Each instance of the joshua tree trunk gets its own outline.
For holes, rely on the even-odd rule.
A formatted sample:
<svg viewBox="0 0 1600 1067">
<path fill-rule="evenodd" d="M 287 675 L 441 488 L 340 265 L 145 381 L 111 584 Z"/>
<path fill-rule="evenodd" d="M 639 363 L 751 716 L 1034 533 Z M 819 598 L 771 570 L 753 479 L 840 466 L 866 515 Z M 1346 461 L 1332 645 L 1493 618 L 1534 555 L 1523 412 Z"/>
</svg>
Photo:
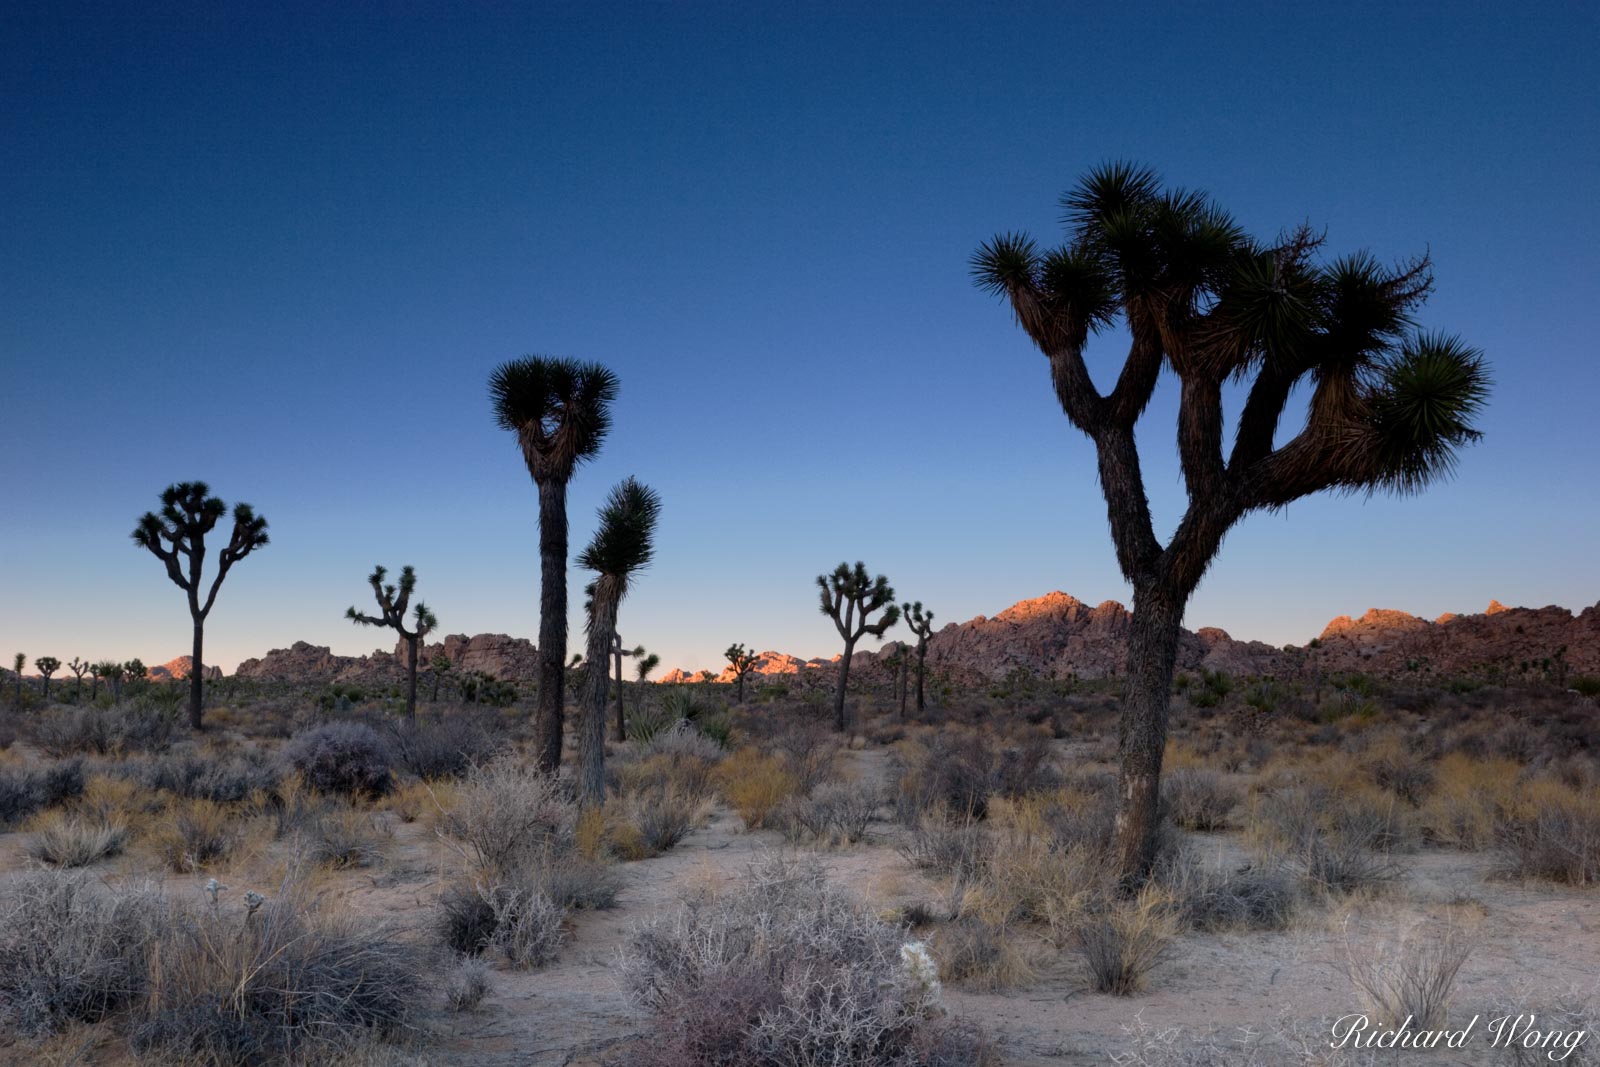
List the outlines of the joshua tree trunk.
<svg viewBox="0 0 1600 1067">
<path fill-rule="evenodd" d="M 604 750 L 609 658 L 616 623 L 618 604 L 615 598 L 607 596 L 607 579 L 601 579 L 601 588 L 596 589 L 590 622 L 583 685 L 583 714 L 578 736 L 578 788 L 580 802 L 585 806 L 598 806 L 604 802 Z"/>
<path fill-rule="evenodd" d="M 925 674 L 926 640 L 919 643 L 917 658 L 916 705 L 919 716 L 925 711 Z"/>
<path fill-rule="evenodd" d="M 1143 876 L 1155 855 L 1159 830 L 1160 780 L 1176 655 L 1186 595 L 1173 590 L 1150 586 L 1135 591 L 1128 656 L 1124 708 L 1119 718 L 1120 798 L 1115 823 L 1114 849 L 1118 870 L 1136 879 Z"/>
<path fill-rule="evenodd" d="M 564 677 L 567 641 L 567 582 L 568 524 L 566 510 L 566 484 L 558 478 L 539 483 L 541 580 L 537 746 L 538 766 L 550 774 L 559 768 L 562 756 L 564 716 Z M 604 664 L 608 648 L 602 648 L 598 662 Z"/>
<path fill-rule="evenodd" d="M 188 712 L 191 728 L 199 732 L 203 727 L 203 668 L 202 663 L 204 618 L 199 613 L 196 605 L 193 627 L 193 640 L 189 682 L 189 703 Z"/>
<path fill-rule="evenodd" d="M 614 639 L 612 649 L 615 667 L 615 693 L 614 697 L 615 713 L 616 739 L 619 743 L 626 740 L 626 732 L 624 708 L 624 683 L 622 669 L 623 654 L 619 637 Z"/>
<path fill-rule="evenodd" d="M 835 727 L 838 732 L 844 732 L 847 728 L 845 705 L 849 670 L 854 644 L 854 640 L 846 640 L 841 660 L 834 701 Z"/>
<path fill-rule="evenodd" d="M 736 699 L 739 704 L 743 704 L 744 699 L 745 674 L 742 670 L 737 673 L 737 694 Z"/>
<path fill-rule="evenodd" d="M 417 670 L 419 635 L 413 634 L 407 636 L 408 653 L 407 674 L 408 672 L 406 715 L 407 719 L 414 719 L 415 715 L 417 691 Z"/>
<path fill-rule="evenodd" d="M 899 664 L 898 693 L 900 717 L 903 721 L 906 717 L 907 703 L 909 688 L 908 682 L 909 664 L 909 656 L 902 651 Z"/>
</svg>

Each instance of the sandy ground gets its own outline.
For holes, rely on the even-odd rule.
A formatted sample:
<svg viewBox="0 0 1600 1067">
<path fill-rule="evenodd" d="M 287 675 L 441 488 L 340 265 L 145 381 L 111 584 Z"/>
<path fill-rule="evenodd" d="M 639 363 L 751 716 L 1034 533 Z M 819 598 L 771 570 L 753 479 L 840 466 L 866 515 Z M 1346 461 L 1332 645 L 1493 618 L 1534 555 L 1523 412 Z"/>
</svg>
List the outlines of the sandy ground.
<svg viewBox="0 0 1600 1067">
<path fill-rule="evenodd" d="M 1041 960 L 1041 977 L 1025 988 L 992 994 L 946 988 L 947 1007 L 980 1023 L 999 1041 L 1005 1063 L 1018 1066 L 1104 1064 L 1129 1048 L 1128 1026 L 1232 1034 L 1242 1028 L 1270 1030 L 1281 1017 L 1296 1020 L 1314 1034 L 1333 1018 L 1362 1008 L 1338 965 L 1349 942 L 1358 946 L 1389 938 L 1426 916 L 1445 918 L 1469 930 L 1476 947 L 1461 972 L 1453 1001 L 1452 1020 L 1543 1004 L 1575 989 L 1593 998 L 1600 959 L 1600 899 L 1595 892 L 1494 880 L 1486 856 L 1427 851 L 1402 857 L 1408 874 L 1394 889 L 1373 900 L 1305 912 L 1287 932 L 1187 934 L 1152 977 L 1148 993 L 1118 999 L 1088 992 L 1073 958 L 1057 953 Z M 426 1022 L 436 1036 L 419 1055 L 421 1063 L 530 1067 L 613 1064 L 627 1043 L 644 1035 L 647 1021 L 628 1001 L 614 979 L 614 961 L 635 925 L 670 908 L 691 887 L 736 879 L 761 853 L 785 847 L 774 832 L 744 833 L 736 817 L 720 807 L 709 822 L 664 856 L 620 866 L 624 884 L 617 909 L 575 914 L 560 961 L 536 973 L 494 970 L 492 992 L 479 1011 L 465 1016 L 430 1010 Z M 434 900 L 460 864 L 455 854 L 420 825 L 396 824 L 393 856 L 383 868 L 331 875 L 324 890 L 360 913 L 388 919 L 424 937 Z M 817 851 L 834 880 L 880 910 L 911 901 L 937 903 L 941 892 L 907 864 L 894 848 L 897 828 L 880 822 L 864 844 Z M 1246 855 L 1233 835 L 1192 835 L 1190 844 L 1212 863 L 1241 863 Z M 0 871 L 25 866 L 22 833 L 0 834 Z M 848 753 L 851 771 L 868 779 L 883 775 L 884 752 Z M 1440 1065 L 1478 1061 L 1436 1052 L 1419 1061 Z"/>
</svg>

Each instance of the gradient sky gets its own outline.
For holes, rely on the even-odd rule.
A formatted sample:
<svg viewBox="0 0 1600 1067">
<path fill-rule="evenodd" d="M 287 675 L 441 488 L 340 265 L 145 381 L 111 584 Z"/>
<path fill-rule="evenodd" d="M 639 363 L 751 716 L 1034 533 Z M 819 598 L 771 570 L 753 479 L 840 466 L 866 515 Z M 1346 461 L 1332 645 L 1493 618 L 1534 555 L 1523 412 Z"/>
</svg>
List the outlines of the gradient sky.
<svg viewBox="0 0 1600 1067">
<path fill-rule="evenodd" d="M 867 5 L 38 4 L 9 0 L 0 16 L 0 479 L 0 652 L 164 660 L 189 651 L 183 596 L 127 535 L 167 482 L 197 477 L 268 516 L 274 543 L 232 571 L 208 626 L 208 661 L 225 666 L 301 638 L 351 654 L 394 643 L 342 620 L 374 562 L 414 564 L 444 632 L 537 633 L 536 499 L 512 437 L 493 426 L 484 380 L 496 362 L 536 351 L 604 361 L 623 381 L 613 437 L 570 490 L 574 552 L 588 539 L 599 498 L 630 473 L 665 497 L 658 560 L 623 606 L 620 632 L 678 666 L 716 666 L 730 641 L 814 656 L 837 651 L 810 582 L 841 559 L 863 559 L 944 624 L 1060 588 L 1089 602 L 1130 597 L 1111 553 L 1090 447 L 1056 407 L 1044 363 L 999 303 L 970 285 L 966 260 L 982 239 L 1012 227 L 1055 239 L 1058 195 L 1095 162 L 1128 157 L 1214 195 L 1262 237 L 1305 220 L 1326 228 L 1333 252 L 1368 248 L 1385 260 L 1432 250 L 1438 291 L 1420 317 L 1485 349 L 1498 386 L 1456 480 L 1410 500 L 1317 497 L 1235 528 L 1185 620 L 1276 643 L 1307 640 L 1332 616 L 1384 605 L 1427 615 L 1505 603 L 1581 607 L 1600 599 L 1597 399 L 1600 395 L 1600 88 L 1596 5 L 1335 4 L 1005 5 L 986 11 Z M 1158 523 L 1168 530 L 1182 508 L 1170 379 L 1139 429 Z M 573 571 L 573 649 L 581 648 L 581 572 Z M 1096 349 L 1103 382 L 1123 342 L 1116 336 Z"/>
</svg>

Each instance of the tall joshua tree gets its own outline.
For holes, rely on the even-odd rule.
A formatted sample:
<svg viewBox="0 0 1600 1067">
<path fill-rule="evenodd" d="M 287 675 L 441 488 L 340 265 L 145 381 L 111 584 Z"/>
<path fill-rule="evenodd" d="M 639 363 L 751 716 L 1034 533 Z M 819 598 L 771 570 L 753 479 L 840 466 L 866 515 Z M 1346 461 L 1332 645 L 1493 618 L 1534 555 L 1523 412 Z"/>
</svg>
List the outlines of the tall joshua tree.
<svg viewBox="0 0 1600 1067">
<path fill-rule="evenodd" d="M 531 357 L 502 364 L 490 376 L 489 385 L 498 426 L 516 433 L 526 466 L 538 490 L 541 582 L 539 647 L 538 754 L 540 768 L 553 772 L 561 761 L 564 708 L 564 674 L 567 640 L 567 576 L 568 528 L 566 509 L 566 488 L 577 466 L 598 454 L 611 425 L 610 407 L 619 389 L 615 374 L 598 364 L 545 357 Z"/>
<path fill-rule="evenodd" d="M 879 639 L 900 618 L 900 609 L 894 605 L 895 593 L 885 576 L 870 577 L 862 561 L 852 567 L 842 561 L 832 574 L 817 576 L 822 613 L 831 617 L 845 644 L 840 663 L 834 702 L 835 729 L 840 732 L 846 731 L 845 701 L 850 663 L 856 643 L 863 636 L 870 635 Z M 869 617 L 880 609 L 884 612 L 876 623 L 869 622 Z"/>
<path fill-rule="evenodd" d="M 91 669 L 91 664 L 75 656 L 67 665 L 69 670 L 75 677 L 74 700 L 78 700 L 81 696 L 81 678 Z"/>
<path fill-rule="evenodd" d="M 52 676 L 62 665 L 58 658 L 51 656 L 45 656 L 34 659 L 35 667 L 39 670 L 42 677 L 42 698 L 47 702 L 49 697 L 49 684 Z"/>
<path fill-rule="evenodd" d="M 908 625 L 917 638 L 916 653 L 916 708 L 919 715 L 925 711 L 925 664 L 928 640 L 933 631 L 934 613 L 930 610 L 925 610 L 919 601 L 904 605 L 902 609 Z"/>
<path fill-rule="evenodd" d="M 13 669 L 15 676 L 15 700 L 20 706 L 22 695 L 22 673 L 26 663 L 26 653 L 19 652 L 14 655 L 13 662 Z"/>
<path fill-rule="evenodd" d="M 256 515 L 250 505 L 240 502 L 232 509 L 233 524 L 228 543 L 220 550 L 215 576 L 202 600 L 202 571 L 207 550 L 206 538 L 228 511 L 223 501 L 211 495 L 206 483 L 197 481 L 172 484 L 161 494 L 161 513 L 146 512 L 133 532 L 132 540 L 164 563 L 169 579 L 186 593 L 193 629 L 192 657 L 189 676 L 190 688 L 188 713 L 191 726 L 198 731 L 203 725 L 203 627 L 226 575 L 235 564 L 269 542 L 266 518 Z"/>
<path fill-rule="evenodd" d="M 1047 358 L 1054 392 L 1068 420 L 1094 443 L 1116 557 L 1134 597 L 1124 700 L 1119 729 L 1120 773 L 1114 849 L 1120 875 L 1128 887 L 1144 881 L 1154 860 L 1161 765 L 1179 632 L 1186 604 L 1231 526 L 1253 511 L 1278 509 L 1318 491 L 1415 493 L 1453 470 L 1457 449 L 1481 436 L 1471 423 L 1487 397 L 1489 383 L 1480 353 L 1451 336 L 1416 332 L 1411 316 L 1431 289 L 1431 267 L 1426 255 L 1389 268 L 1365 252 L 1329 260 L 1319 257 L 1323 237 L 1304 226 L 1267 242 L 1253 238 L 1205 194 L 1164 188 L 1152 171 L 1119 162 L 1093 170 L 1062 200 L 1066 242 L 1047 251 L 1022 234 L 1003 234 L 982 245 L 971 261 L 977 285 L 1006 299 L 1025 332 Z M 1189 505 L 1166 545 L 1154 533 L 1134 431 L 1164 370 L 1176 375 L 1180 390 L 1176 438 Z M 1083 358 L 1088 337 L 1116 325 L 1127 329 L 1129 352 L 1111 392 L 1100 393 Z M 1231 450 L 1224 445 L 1223 385 L 1231 380 L 1246 387 Z M 1304 425 L 1278 445 L 1279 423 L 1297 385 L 1310 395 Z"/>
<path fill-rule="evenodd" d="M 419 645 L 424 637 L 437 626 L 437 619 L 424 602 L 418 600 L 413 612 L 413 629 L 406 629 L 406 614 L 417 581 L 413 565 L 404 565 L 398 584 L 384 582 L 388 571 L 378 564 L 368 579 L 380 612 L 375 616 L 360 612 L 353 606 L 347 609 L 346 618 L 360 625 L 389 627 L 397 631 L 407 643 L 407 697 L 405 713 L 408 719 L 415 716 Z"/>
<path fill-rule="evenodd" d="M 758 658 L 757 653 L 746 649 L 742 643 L 737 643 L 730 646 L 725 652 L 725 657 L 736 674 L 737 690 L 737 701 L 742 704 L 744 700 L 745 680 L 754 667 Z"/>
<path fill-rule="evenodd" d="M 615 639 L 620 604 L 638 573 L 650 563 L 654 550 L 654 537 L 661 506 L 658 493 L 630 477 L 613 489 L 599 511 L 599 524 L 593 539 L 578 558 L 579 564 L 597 575 L 587 588 L 587 652 L 584 679 L 584 715 L 579 736 L 578 782 L 580 798 L 586 806 L 602 803 L 604 791 L 604 739 L 609 652 Z"/>
</svg>

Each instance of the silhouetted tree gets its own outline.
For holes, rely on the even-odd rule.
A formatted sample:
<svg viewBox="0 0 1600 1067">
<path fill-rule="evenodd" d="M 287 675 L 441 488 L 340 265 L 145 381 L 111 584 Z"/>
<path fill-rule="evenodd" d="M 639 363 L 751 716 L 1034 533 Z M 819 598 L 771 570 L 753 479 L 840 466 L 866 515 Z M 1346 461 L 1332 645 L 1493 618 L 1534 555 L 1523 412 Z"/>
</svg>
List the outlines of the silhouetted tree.
<svg viewBox="0 0 1600 1067">
<path fill-rule="evenodd" d="M 909 651 L 905 643 L 897 643 L 892 653 L 887 654 L 883 662 L 890 671 L 893 679 L 893 690 L 894 698 L 898 704 L 900 717 L 905 719 L 908 688 Z"/>
<path fill-rule="evenodd" d="M 15 676 L 15 702 L 20 705 L 22 698 L 22 673 L 26 663 L 26 653 L 19 652 L 14 655 L 13 662 L 13 669 Z"/>
<path fill-rule="evenodd" d="M 737 686 L 737 701 L 743 704 L 746 677 L 754 667 L 758 657 L 753 651 L 747 650 L 742 643 L 737 643 L 730 646 L 725 652 L 725 657 L 735 671 Z"/>
<path fill-rule="evenodd" d="M 565 493 L 577 465 L 597 455 L 611 425 L 610 406 L 618 392 L 618 378 L 601 365 L 545 357 L 535 357 L 504 363 L 492 373 L 489 384 L 498 425 L 517 434 L 523 458 L 538 491 L 541 571 L 540 629 L 539 634 L 538 759 L 541 769 L 552 773 L 561 762 L 564 708 L 564 663 L 567 653 L 567 574 L 568 528 Z"/>
<path fill-rule="evenodd" d="M 353 605 L 347 609 L 346 618 L 360 625 L 388 627 L 397 631 L 407 644 L 407 693 L 405 713 L 408 718 L 415 718 L 418 650 L 421 640 L 437 626 L 437 619 L 422 601 L 418 601 L 413 612 L 413 629 L 406 629 L 405 617 L 417 580 L 412 565 L 404 565 L 398 584 L 385 584 L 386 569 L 379 564 L 368 578 L 381 614 L 374 616 L 359 612 Z"/>
<path fill-rule="evenodd" d="M 630 649 L 624 647 L 620 635 L 614 635 L 611 652 L 614 662 L 615 674 L 614 710 L 617 742 L 626 741 L 626 728 L 624 708 L 624 685 L 622 662 L 624 657 L 641 657 L 645 652 L 643 645 Z"/>
<path fill-rule="evenodd" d="M 579 564 L 597 575 L 587 588 L 587 666 L 584 684 L 584 718 L 578 740 L 578 780 L 580 800 L 587 805 L 600 805 L 604 794 L 604 744 L 608 654 L 615 640 L 619 606 L 637 575 L 653 558 L 655 532 L 661 507 L 659 494 L 630 477 L 613 489 L 599 511 L 598 527 L 592 540 L 578 558 Z"/>
<path fill-rule="evenodd" d="M 648 653 L 643 655 L 637 660 L 635 671 L 638 684 L 638 689 L 636 693 L 635 712 L 637 715 L 642 708 L 645 684 L 650 673 L 659 667 L 660 661 L 660 656 L 653 653 Z"/>
<path fill-rule="evenodd" d="M 1411 314 L 1432 288 L 1426 255 L 1390 269 L 1365 252 L 1326 262 L 1317 257 L 1324 238 L 1304 226 L 1268 243 L 1255 240 L 1204 194 L 1164 189 L 1154 172 L 1124 163 L 1096 168 L 1062 199 L 1067 242 L 1047 251 L 1023 234 L 1004 234 L 981 246 L 971 262 L 978 285 L 1007 299 L 1017 320 L 1048 361 L 1054 392 L 1069 421 L 1094 442 L 1116 557 L 1134 595 L 1125 693 L 1119 730 L 1120 770 L 1114 849 L 1120 878 L 1129 889 L 1145 880 L 1155 858 L 1162 760 L 1178 638 L 1186 604 L 1231 527 L 1250 511 L 1278 509 L 1317 491 L 1416 493 L 1452 470 L 1458 448 L 1480 437 L 1471 421 L 1488 396 L 1488 379 L 1480 354 L 1453 337 L 1415 332 Z M 1155 537 L 1134 431 L 1164 369 L 1179 379 L 1177 443 L 1189 504 L 1167 545 Z M 1100 393 L 1083 357 L 1088 336 L 1117 324 L 1127 328 L 1130 350 L 1111 392 Z M 1224 449 L 1223 386 L 1230 381 L 1246 386 L 1231 450 Z M 1282 416 L 1294 395 L 1308 395 L 1307 417 L 1301 430 L 1276 448 Z"/>
<path fill-rule="evenodd" d="M 149 673 L 148 669 L 138 657 L 125 662 L 122 666 L 122 671 L 125 679 L 131 683 L 143 683 L 148 679 Z M 136 686 L 136 690 L 143 686 Z"/>
<path fill-rule="evenodd" d="M 925 711 L 925 663 L 928 639 L 933 631 L 934 612 L 923 610 L 922 602 L 918 601 L 903 606 L 903 612 L 909 627 L 917 637 L 916 654 L 917 671 L 916 676 L 916 707 L 919 715 Z"/>
<path fill-rule="evenodd" d="M 237 503 L 232 511 L 233 525 L 228 543 L 219 553 L 216 573 L 207 593 L 202 601 L 202 570 L 207 548 L 204 540 L 227 511 L 224 501 L 211 495 L 205 482 L 176 483 L 163 491 L 161 513 L 145 513 L 132 535 L 133 541 L 163 562 L 170 580 L 185 591 L 193 626 L 193 640 L 190 672 L 189 721 L 195 731 L 203 728 L 203 628 L 223 581 L 233 565 L 269 542 L 266 518 L 255 515 L 249 504 Z"/>
<path fill-rule="evenodd" d="M 74 702 L 81 698 L 81 678 L 91 669 L 91 664 L 75 656 L 67 665 L 69 670 L 75 677 Z"/>
<path fill-rule="evenodd" d="M 834 701 L 835 727 L 840 733 L 846 730 L 845 700 L 850 662 L 855 645 L 862 636 L 869 635 L 878 638 L 898 621 L 900 612 L 893 602 L 895 594 L 884 575 L 870 578 L 864 564 L 858 561 L 853 570 L 843 561 L 831 575 L 818 575 L 816 582 L 820 590 L 821 611 L 832 619 L 844 643 Z M 868 623 L 869 616 L 881 609 L 884 613 L 876 623 Z"/>
<path fill-rule="evenodd" d="M 96 664 L 95 672 L 98 677 L 106 681 L 114 702 L 120 702 L 122 682 L 125 674 L 125 667 L 117 661 L 105 660 Z"/>
<path fill-rule="evenodd" d="M 42 698 L 47 702 L 49 697 L 49 684 L 52 676 L 61 666 L 61 662 L 58 658 L 51 656 L 45 656 L 34 659 L 35 667 L 40 671 L 42 678 Z"/>
</svg>

